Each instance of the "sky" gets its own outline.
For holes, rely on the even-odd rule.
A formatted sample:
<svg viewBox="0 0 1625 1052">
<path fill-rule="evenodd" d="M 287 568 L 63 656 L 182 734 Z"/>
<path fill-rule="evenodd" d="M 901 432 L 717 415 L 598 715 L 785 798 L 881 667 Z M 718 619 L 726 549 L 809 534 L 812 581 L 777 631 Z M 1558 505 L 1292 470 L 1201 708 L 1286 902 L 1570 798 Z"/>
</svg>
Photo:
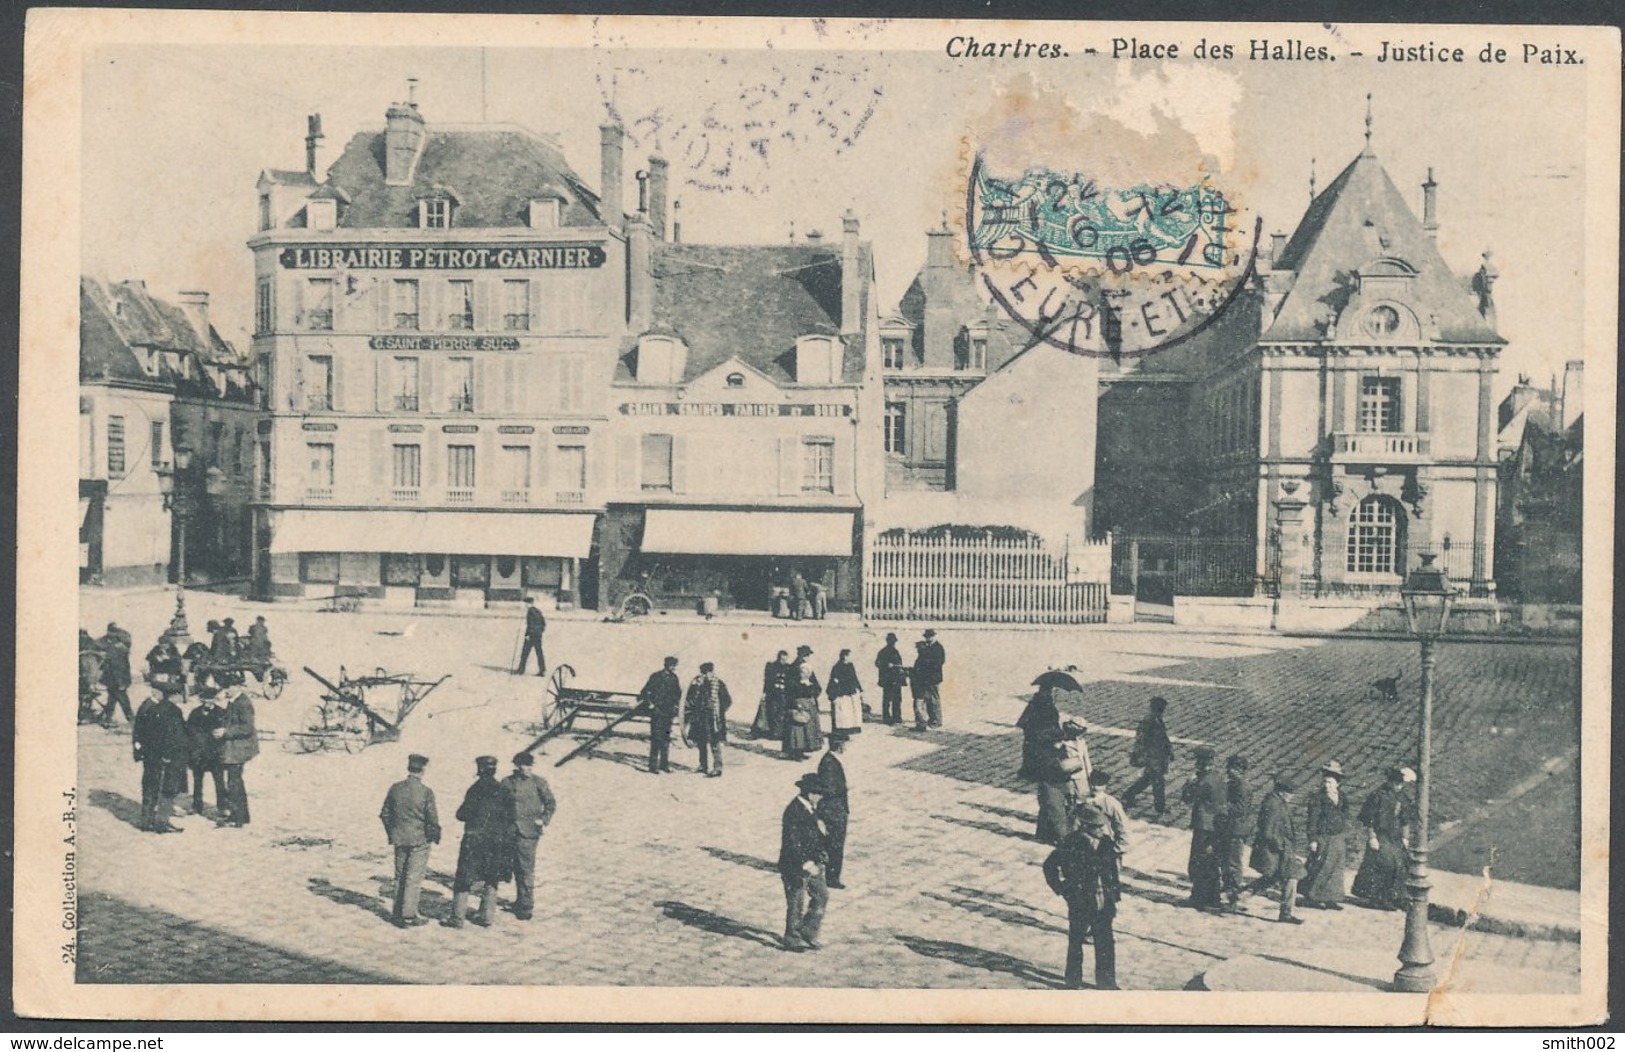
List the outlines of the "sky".
<svg viewBox="0 0 1625 1052">
<path fill-rule="evenodd" d="M 255 183 L 261 168 L 302 168 L 306 114 L 322 114 L 329 163 L 355 131 L 382 126 L 384 111 L 417 78 L 417 102 L 428 123 L 512 122 L 560 136 L 566 156 L 590 187 L 599 185 L 598 125 L 613 112 L 629 129 L 625 202 L 636 203 L 631 175 L 657 147 L 670 161 L 685 242 L 766 243 L 814 229 L 839 237 L 841 214 L 851 207 L 875 249 L 881 309 L 893 307 L 924 260 L 926 230 L 963 203 L 966 139 L 1013 113 L 1033 115 L 1020 141 L 1040 143 L 1053 163 L 1089 170 L 1089 140 L 1069 133 L 1101 116 L 1154 142 L 1172 128 L 1197 148 L 1272 231 L 1292 232 L 1308 202 L 1311 159 L 1322 188 L 1364 147 L 1366 93 L 1372 93 L 1373 148 L 1415 212 L 1430 165 L 1439 185 L 1440 249 L 1460 275 L 1469 275 L 1489 248 L 1501 273 L 1495 294 L 1505 351 L 1497 396 L 1525 372 L 1541 383 L 1582 352 L 1584 113 L 1579 90 L 1564 93 L 1565 106 L 1536 105 L 1546 71 L 1506 67 L 1297 63 L 1200 64 L 1098 59 L 980 65 L 949 59 L 942 50 L 864 51 L 333 47 L 329 46 L 101 46 L 86 60 L 82 174 L 83 270 L 110 279 L 141 278 L 161 297 L 192 287 L 210 290 L 216 326 L 243 349 L 251 310 Z"/>
</svg>

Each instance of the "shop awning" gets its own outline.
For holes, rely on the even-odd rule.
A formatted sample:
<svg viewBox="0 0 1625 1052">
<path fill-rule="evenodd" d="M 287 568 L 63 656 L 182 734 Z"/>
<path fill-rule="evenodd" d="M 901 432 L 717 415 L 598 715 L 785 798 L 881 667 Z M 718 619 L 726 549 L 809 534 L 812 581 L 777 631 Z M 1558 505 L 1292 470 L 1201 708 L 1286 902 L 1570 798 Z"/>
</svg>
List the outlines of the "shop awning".
<svg viewBox="0 0 1625 1052">
<path fill-rule="evenodd" d="M 466 511 L 387 511 L 291 509 L 283 512 L 274 521 L 270 550 L 275 553 L 296 552 L 337 552 L 426 553 L 464 555 L 545 556 L 583 558 L 589 554 L 595 515 L 590 513 L 533 512 L 509 513 Z"/>
<path fill-rule="evenodd" d="M 853 515 L 849 512 L 808 511 L 724 511 L 653 508 L 646 512 L 642 549 L 646 553 L 748 555 L 850 556 L 853 551 Z"/>
</svg>

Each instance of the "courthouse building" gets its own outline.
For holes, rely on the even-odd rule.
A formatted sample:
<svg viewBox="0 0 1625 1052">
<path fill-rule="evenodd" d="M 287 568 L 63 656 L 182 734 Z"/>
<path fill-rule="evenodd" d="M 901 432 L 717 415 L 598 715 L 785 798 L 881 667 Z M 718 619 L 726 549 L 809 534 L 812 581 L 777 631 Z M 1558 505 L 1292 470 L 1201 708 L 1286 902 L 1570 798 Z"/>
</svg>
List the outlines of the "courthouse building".
<svg viewBox="0 0 1625 1052">
<path fill-rule="evenodd" d="M 255 580 L 260 594 L 286 597 L 349 594 L 391 605 L 481 606 L 534 593 L 562 605 L 597 602 L 595 531 L 615 480 L 607 395 L 625 327 L 627 246 L 622 207 L 623 133 L 614 126 L 603 131 L 599 193 L 570 167 L 555 138 L 506 124 L 434 125 L 411 99 L 388 107 L 384 127 L 357 132 L 324 170 L 320 118 L 311 116 L 304 169 L 265 171 L 258 182 L 260 229 L 250 240 L 256 275 L 255 343 L 269 412 L 259 434 Z"/>
</svg>

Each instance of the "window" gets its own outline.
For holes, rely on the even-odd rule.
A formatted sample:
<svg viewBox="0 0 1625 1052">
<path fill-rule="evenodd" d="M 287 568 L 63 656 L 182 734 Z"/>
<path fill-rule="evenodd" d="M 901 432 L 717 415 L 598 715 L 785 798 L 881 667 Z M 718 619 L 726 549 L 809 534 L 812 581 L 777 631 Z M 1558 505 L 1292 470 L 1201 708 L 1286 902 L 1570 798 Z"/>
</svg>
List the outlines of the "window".
<svg viewBox="0 0 1625 1052">
<path fill-rule="evenodd" d="M 416 330 L 419 326 L 419 282 L 415 279 L 396 279 L 393 284 L 394 327 L 398 330 Z"/>
<path fill-rule="evenodd" d="M 585 410 L 586 396 L 586 359 L 578 355 L 570 355 L 560 359 L 559 409 L 566 412 L 575 412 Z"/>
<path fill-rule="evenodd" d="M 745 384 L 745 374 L 737 372 L 726 375 L 726 386 L 730 388 L 743 388 Z"/>
<path fill-rule="evenodd" d="M 421 561 L 418 554 L 384 553 L 382 560 L 382 582 L 385 586 L 402 587 L 416 587 L 421 573 Z"/>
<path fill-rule="evenodd" d="M 489 584 L 490 558 L 483 556 L 453 555 L 451 561 L 451 583 L 454 588 L 484 588 Z"/>
<path fill-rule="evenodd" d="M 515 503 L 528 502 L 531 483 L 531 448 L 527 445 L 506 445 L 501 448 L 502 462 L 501 466 L 502 494 L 504 502 Z"/>
<path fill-rule="evenodd" d="M 454 280 L 449 282 L 448 314 L 446 320 L 447 329 L 457 331 L 469 331 L 474 327 L 474 283 L 470 280 Z"/>
<path fill-rule="evenodd" d="M 419 407 L 419 360 L 415 358 L 406 358 L 396 357 L 392 363 L 392 388 L 394 395 L 394 407 L 397 411 L 408 412 L 417 412 Z"/>
<path fill-rule="evenodd" d="M 313 499 L 331 499 L 335 470 L 335 446 L 331 443 L 307 443 L 308 462 L 307 481 L 307 496 Z"/>
<path fill-rule="evenodd" d="M 504 329 L 510 331 L 527 331 L 530 327 L 530 282 L 526 280 L 504 280 L 503 288 Z"/>
<path fill-rule="evenodd" d="M 558 486 L 563 491 L 580 493 L 586 489 L 586 447 L 578 445 L 557 446 Z"/>
<path fill-rule="evenodd" d="M 314 583 L 337 584 L 339 580 L 339 553 L 322 553 L 308 552 L 300 554 L 300 580 L 304 583 Z"/>
<path fill-rule="evenodd" d="M 238 426 L 234 431 L 232 463 L 233 474 L 242 475 L 247 469 L 245 458 L 246 442 L 245 428 Z"/>
<path fill-rule="evenodd" d="M 308 283 L 308 306 L 305 319 L 307 329 L 313 331 L 331 331 L 333 327 L 335 281 L 330 278 L 311 278 Z"/>
<path fill-rule="evenodd" d="M 205 460 L 211 465 L 218 467 L 223 454 L 225 424 L 219 421 L 212 421 L 209 428 Z"/>
<path fill-rule="evenodd" d="M 897 402 L 888 402 L 885 407 L 884 428 L 884 452 L 901 455 L 906 454 L 907 450 L 906 434 L 907 420 L 907 403 Z"/>
<path fill-rule="evenodd" d="M 259 230 L 270 230 L 273 226 L 272 217 L 272 203 L 270 194 L 261 194 L 259 198 Z"/>
<path fill-rule="evenodd" d="M 1351 573 L 1370 574 L 1394 574 L 1398 572 L 1399 523 L 1393 502 L 1382 497 L 1370 497 L 1360 503 L 1355 509 L 1351 519 L 1347 545 L 1347 571 Z"/>
<path fill-rule="evenodd" d="M 329 411 L 333 409 L 333 360 L 331 356 L 323 355 L 310 355 L 306 360 L 305 390 L 307 411 Z"/>
<path fill-rule="evenodd" d="M 107 473 L 110 478 L 123 478 L 126 471 L 125 423 L 124 416 L 109 416 L 107 424 Z"/>
<path fill-rule="evenodd" d="M 272 287 L 271 279 L 265 278 L 258 281 L 256 287 L 255 334 L 260 335 L 271 333 L 274 328 Z"/>
<path fill-rule="evenodd" d="M 272 462 L 271 443 L 267 440 L 262 440 L 257 443 L 258 453 L 256 485 L 261 498 L 269 498 L 271 490 L 272 470 Z"/>
<path fill-rule="evenodd" d="M 1401 430 L 1400 415 L 1401 380 L 1397 377 L 1364 376 L 1361 381 L 1358 428 L 1360 432 L 1396 432 Z"/>
<path fill-rule="evenodd" d="M 1372 309 L 1366 316 L 1366 329 L 1372 336 L 1385 337 L 1394 335 L 1400 327 L 1401 319 L 1399 312 L 1394 307 L 1386 305 L 1380 305 Z"/>
<path fill-rule="evenodd" d="M 164 463 L 163 450 L 164 422 L 159 420 L 153 420 L 150 425 L 150 463 L 152 468 L 157 469 Z"/>
<path fill-rule="evenodd" d="M 331 198 L 319 198 L 308 201 L 306 207 L 307 224 L 310 229 L 321 231 L 331 231 L 336 227 L 337 201 Z"/>
<path fill-rule="evenodd" d="M 392 485 L 396 499 L 405 499 L 408 493 L 414 498 L 421 485 L 421 447 L 417 444 L 394 444 L 392 454 Z"/>
<path fill-rule="evenodd" d="M 985 371 L 986 365 L 987 340 L 985 338 L 973 337 L 969 340 L 968 349 L 968 356 L 965 366 L 966 370 Z"/>
<path fill-rule="evenodd" d="M 671 435 L 661 434 L 645 434 L 641 440 L 641 466 L 642 490 L 648 492 L 673 492 L 673 439 Z"/>
<path fill-rule="evenodd" d="M 884 337 L 882 341 L 884 368 L 888 370 L 900 370 L 904 368 L 905 362 L 905 340 L 900 337 Z"/>
<path fill-rule="evenodd" d="M 422 226 L 426 229 L 446 229 L 450 227 L 451 213 L 451 201 L 446 198 L 430 198 L 422 201 Z"/>
<path fill-rule="evenodd" d="M 559 225 L 560 209 L 560 201 L 554 198 L 533 200 L 529 203 L 529 224 L 532 228 L 545 229 L 555 228 Z"/>
<path fill-rule="evenodd" d="M 453 445 L 447 447 L 447 471 L 448 499 L 452 501 L 471 502 L 476 484 L 475 461 L 475 447 L 471 445 Z"/>
<path fill-rule="evenodd" d="M 473 412 L 475 407 L 475 363 L 472 357 L 456 357 L 448 360 L 448 368 L 450 373 L 447 412 L 462 413 Z"/>
<path fill-rule="evenodd" d="M 834 443 L 833 438 L 803 438 L 803 460 L 802 491 L 812 493 L 833 493 Z"/>
</svg>

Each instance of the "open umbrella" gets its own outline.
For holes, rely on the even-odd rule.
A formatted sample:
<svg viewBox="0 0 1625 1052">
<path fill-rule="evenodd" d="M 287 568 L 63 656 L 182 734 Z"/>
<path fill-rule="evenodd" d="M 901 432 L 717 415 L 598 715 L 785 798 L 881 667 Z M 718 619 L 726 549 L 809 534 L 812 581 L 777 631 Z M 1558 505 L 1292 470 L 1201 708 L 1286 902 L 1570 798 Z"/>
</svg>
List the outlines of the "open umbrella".
<svg viewBox="0 0 1625 1052">
<path fill-rule="evenodd" d="M 1084 689 L 1079 681 L 1068 671 L 1056 670 L 1052 669 L 1041 674 L 1032 682 L 1032 686 L 1048 690 L 1062 689 L 1083 694 Z"/>
</svg>

